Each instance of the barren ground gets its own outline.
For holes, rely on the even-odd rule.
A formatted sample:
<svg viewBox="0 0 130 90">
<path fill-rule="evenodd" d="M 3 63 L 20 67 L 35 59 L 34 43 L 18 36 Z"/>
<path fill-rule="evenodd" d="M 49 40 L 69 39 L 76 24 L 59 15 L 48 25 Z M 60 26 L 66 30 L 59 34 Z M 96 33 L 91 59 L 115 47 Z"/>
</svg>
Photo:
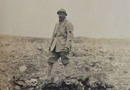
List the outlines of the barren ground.
<svg viewBox="0 0 130 90">
<path fill-rule="evenodd" d="M 74 41 L 72 50 L 69 56 L 70 60 L 70 64 L 66 67 L 63 66 L 60 59 L 54 64 L 54 67 L 52 73 L 52 80 L 49 82 L 46 81 L 47 65 L 47 59 L 49 56 L 48 48 L 50 41 L 50 39 L 44 38 L 22 37 L 10 36 L 0 35 L 0 90 L 47 90 L 48 87 L 49 89 L 48 90 L 130 90 L 130 39 L 98 39 L 90 38 L 76 37 Z M 34 80 L 36 82 L 30 82 Z"/>
</svg>

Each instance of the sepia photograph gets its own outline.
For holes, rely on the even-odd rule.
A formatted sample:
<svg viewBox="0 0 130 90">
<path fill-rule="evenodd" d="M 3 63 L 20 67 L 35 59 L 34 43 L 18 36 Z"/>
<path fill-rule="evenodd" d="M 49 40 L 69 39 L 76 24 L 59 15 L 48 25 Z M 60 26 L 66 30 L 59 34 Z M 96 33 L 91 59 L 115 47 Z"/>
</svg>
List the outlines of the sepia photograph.
<svg viewBox="0 0 130 90">
<path fill-rule="evenodd" d="M 130 0 L 54 0 L 56 1 L 50 0 L 0 0 L 0 90 L 130 90 Z"/>
</svg>

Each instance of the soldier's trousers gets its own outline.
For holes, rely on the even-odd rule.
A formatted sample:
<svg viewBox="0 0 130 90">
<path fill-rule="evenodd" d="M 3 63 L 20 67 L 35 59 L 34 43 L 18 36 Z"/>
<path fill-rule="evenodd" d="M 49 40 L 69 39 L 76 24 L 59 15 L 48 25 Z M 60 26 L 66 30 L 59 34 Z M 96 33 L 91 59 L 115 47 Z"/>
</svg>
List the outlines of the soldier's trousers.
<svg viewBox="0 0 130 90">
<path fill-rule="evenodd" d="M 48 63 L 53 64 L 61 57 L 62 64 L 66 66 L 68 63 L 69 65 L 69 58 L 66 56 L 70 53 L 68 52 L 69 53 L 65 52 L 53 52 L 55 51 L 51 52 L 50 56 L 48 60 Z"/>
</svg>

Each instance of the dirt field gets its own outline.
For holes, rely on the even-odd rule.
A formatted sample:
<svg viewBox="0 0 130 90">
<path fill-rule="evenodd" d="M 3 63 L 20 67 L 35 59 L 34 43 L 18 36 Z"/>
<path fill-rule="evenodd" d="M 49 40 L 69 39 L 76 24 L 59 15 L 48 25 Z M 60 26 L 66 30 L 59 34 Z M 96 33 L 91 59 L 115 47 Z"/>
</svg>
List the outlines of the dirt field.
<svg viewBox="0 0 130 90">
<path fill-rule="evenodd" d="M 63 66 L 60 59 L 54 64 L 54 67 L 52 73 L 52 79 L 50 82 L 46 82 L 47 66 L 47 60 L 49 56 L 48 48 L 50 41 L 50 39 L 44 38 L 22 37 L 10 36 L 0 35 L 0 90 L 130 90 L 130 39 L 98 39 L 90 38 L 76 37 L 73 43 L 73 47 L 72 50 L 69 55 L 70 60 L 70 64 L 66 67 Z"/>
</svg>

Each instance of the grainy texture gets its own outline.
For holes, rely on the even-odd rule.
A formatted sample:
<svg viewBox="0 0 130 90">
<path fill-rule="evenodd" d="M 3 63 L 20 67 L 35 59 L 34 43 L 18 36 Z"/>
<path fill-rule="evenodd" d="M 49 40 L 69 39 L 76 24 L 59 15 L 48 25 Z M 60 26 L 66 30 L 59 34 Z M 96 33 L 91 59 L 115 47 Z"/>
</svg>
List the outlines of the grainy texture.
<svg viewBox="0 0 130 90">
<path fill-rule="evenodd" d="M 60 59 L 54 64 L 54 67 L 52 71 L 52 80 L 47 82 L 46 80 L 47 70 L 47 60 L 49 56 L 48 48 L 50 41 L 50 39 L 43 38 L 21 37 L 10 36 L 0 35 L 0 90 L 20 90 L 21 87 L 22 89 L 23 90 L 47 90 L 47 89 L 44 88 L 54 88 L 49 90 L 58 90 L 60 87 L 60 90 L 129 90 L 130 88 L 130 54 L 130 39 L 103 39 L 85 38 L 77 37 L 74 41 L 72 51 L 69 56 L 70 60 L 70 64 L 66 67 L 63 66 Z M 65 89 L 65 88 L 69 88 L 70 89 Z M 73 89 L 76 88 L 78 89 Z"/>
</svg>

